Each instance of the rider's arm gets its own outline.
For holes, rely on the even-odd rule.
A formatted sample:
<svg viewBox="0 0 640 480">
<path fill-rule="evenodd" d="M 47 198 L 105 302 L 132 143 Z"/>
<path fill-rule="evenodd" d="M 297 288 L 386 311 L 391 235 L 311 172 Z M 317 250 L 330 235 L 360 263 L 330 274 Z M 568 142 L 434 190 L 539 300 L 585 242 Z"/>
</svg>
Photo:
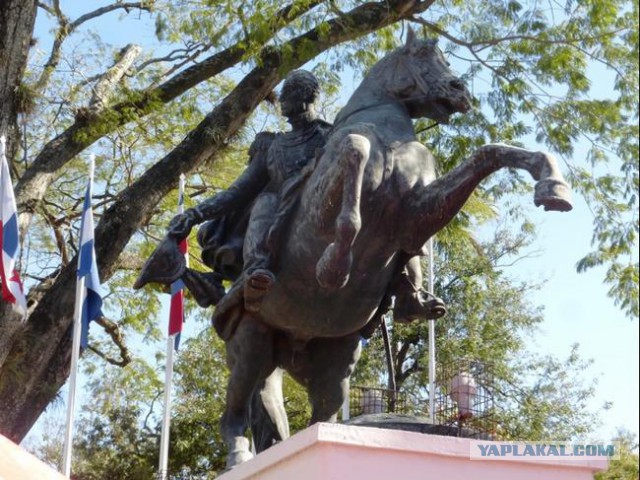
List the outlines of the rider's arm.
<svg viewBox="0 0 640 480">
<path fill-rule="evenodd" d="M 229 188 L 206 200 L 195 207 L 187 209 L 184 213 L 174 217 L 169 225 L 168 234 L 178 238 L 185 238 L 194 226 L 211 219 L 217 218 L 229 212 L 241 209 L 249 205 L 265 187 L 269 179 L 266 160 L 261 156 L 254 159 L 244 171 L 233 183 Z"/>
</svg>

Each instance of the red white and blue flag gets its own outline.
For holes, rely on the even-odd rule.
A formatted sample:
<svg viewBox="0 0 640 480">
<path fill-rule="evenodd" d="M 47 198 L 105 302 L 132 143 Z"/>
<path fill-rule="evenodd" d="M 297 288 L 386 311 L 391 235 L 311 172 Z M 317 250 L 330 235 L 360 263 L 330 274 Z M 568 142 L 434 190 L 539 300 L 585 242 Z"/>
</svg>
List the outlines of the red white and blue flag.
<svg viewBox="0 0 640 480">
<path fill-rule="evenodd" d="M 185 286 L 182 280 L 178 279 L 170 285 L 170 291 L 171 296 L 170 305 L 169 323 L 168 334 L 170 336 L 175 335 L 174 349 L 178 349 L 184 321 L 184 290 Z M 178 214 L 184 213 L 184 176 L 180 175 L 178 206 Z M 187 257 L 187 264 L 188 266 L 187 247 L 187 240 L 186 238 L 179 242 L 179 251 Z"/>
<path fill-rule="evenodd" d="M 0 224 L 0 244 L 2 255 L 0 273 L 2 284 L 2 296 L 4 300 L 12 303 L 15 310 L 26 318 L 27 306 L 22 284 L 15 266 L 19 247 L 19 234 L 16 205 L 5 148 L 6 141 L 4 136 L 0 136 Z"/>
<path fill-rule="evenodd" d="M 96 259 L 94 240 L 94 227 L 92 207 L 91 203 L 93 178 L 93 158 L 90 167 L 90 171 L 89 178 L 85 194 L 81 224 L 80 239 L 80 250 L 77 273 L 78 279 L 84 279 L 84 287 L 80 293 L 83 296 L 82 301 L 81 320 L 82 328 L 81 340 L 80 344 L 83 349 L 87 347 L 88 339 L 89 322 L 102 316 L 102 305 L 101 288 Z"/>
</svg>

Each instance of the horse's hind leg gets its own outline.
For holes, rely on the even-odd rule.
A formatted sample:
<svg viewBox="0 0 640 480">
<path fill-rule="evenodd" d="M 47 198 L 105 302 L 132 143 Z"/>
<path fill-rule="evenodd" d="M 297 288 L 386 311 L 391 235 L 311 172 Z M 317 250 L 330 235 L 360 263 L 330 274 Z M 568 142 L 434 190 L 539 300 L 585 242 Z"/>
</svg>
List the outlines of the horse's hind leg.
<svg viewBox="0 0 640 480">
<path fill-rule="evenodd" d="M 342 287 L 347 283 L 352 263 L 352 246 L 361 227 L 360 200 L 364 171 L 370 153 L 370 142 L 365 136 L 354 134 L 349 134 L 341 141 L 336 161 L 340 170 L 334 190 L 329 192 L 328 197 L 324 200 L 328 204 L 334 203 L 342 205 L 335 221 L 335 234 L 334 241 L 328 245 L 316 265 L 316 278 L 322 287 L 333 289 Z M 342 199 L 337 198 L 341 190 Z"/>
<path fill-rule="evenodd" d="M 360 335 L 357 333 L 341 339 L 317 339 L 310 342 L 307 347 L 309 361 L 306 374 L 307 378 L 305 383 L 312 408 L 311 424 L 318 422 L 335 422 L 339 410 L 348 394 L 349 388 L 349 380 L 360 354 L 361 349 L 360 340 Z"/>
<path fill-rule="evenodd" d="M 249 440 L 244 436 L 250 422 L 251 401 L 256 389 L 273 371 L 275 367 L 273 360 L 273 330 L 258 321 L 251 315 L 245 315 L 238 326 L 232 338 L 226 343 L 227 361 L 230 371 L 230 375 L 227 390 L 225 411 L 221 420 L 221 433 L 228 448 L 227 467 L 232 467 L 245 461 L 252 457 L 249 447 Z"/>
<path fill-rule="evenodd" d="M 274 443 L 285 439 L 289 437 L 289 428 L 287 416 L 284 407 L 284 402 L 282 392 L 282 369 L 276 368 L 272 374 L 266 378 L 260 387 L 253 395 L 251 417 L 251 427 L 254 444 L 258 453 L 268 448 Z"/>
</svg>

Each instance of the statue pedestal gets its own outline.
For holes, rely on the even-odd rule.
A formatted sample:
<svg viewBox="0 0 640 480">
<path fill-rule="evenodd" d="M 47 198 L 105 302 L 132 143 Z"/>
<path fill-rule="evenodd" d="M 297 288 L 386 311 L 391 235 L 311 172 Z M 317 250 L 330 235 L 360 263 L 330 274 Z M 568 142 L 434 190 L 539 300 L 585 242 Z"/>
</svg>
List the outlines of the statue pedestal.
<svg viewBox="0 0 640 480">
<path fill-rule="evenodd" d="M 472 480 L 592 480 L 594 473 L 607 468 L 607 460 L 577 460 L 573 458 L 527 457 L 480 459 L 471 459 L 472 449 L 479 451 L 475 444 L 480 442 L 484 445 L 494 444 L 500 446 L 501 442 L 477 441 L 468 439 L 424 434 L 413 432 L 336 424 L 318 423 L 261 453 L 251 460 L 218 477 L 222 480 L 258 479 L 263 480 L 360 480 L 423 480 L 427 479 Z"/>
<path fill-rule="evenodd" d="M 31 479 L 54 480 L 65 480 L 66 477 L 53 469 L 28 452 L 5 437 L 0 434 L 0 479 L 5 480 Z"/>
</svg>

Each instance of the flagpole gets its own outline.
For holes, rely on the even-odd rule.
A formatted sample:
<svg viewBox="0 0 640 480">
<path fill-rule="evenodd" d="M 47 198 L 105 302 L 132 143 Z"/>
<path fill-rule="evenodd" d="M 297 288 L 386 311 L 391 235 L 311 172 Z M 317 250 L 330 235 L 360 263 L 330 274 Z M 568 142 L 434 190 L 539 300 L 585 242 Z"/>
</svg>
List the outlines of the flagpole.
<svg viewBox="0 0 640 480">
<path fill-rule="evenodd" d="M 435 348 L 435 319 L 430 319 L 429 322 L 429 402 L 430 420 L 433 425 L 435 422 L 435 381 L 436 371 Z M 432 295 L 435 294 L 434 289 L 434 271 L 433 267 L 434 263 L 433 242 L 433 237 L 428 240 L 428 287 L 429 291 Z"/>
<path fill-rule="evenodd" d="M 171 335 L 167 336 L 166 351 L 165 386 L 164 397 L 164 408 L 161 429 L 160 459 L 159 462 L 159 476 L 160 480 L 165 480 L 168 476 L 168 456 L 169 444 L 170 418 L 172 397 L 171 392 L 173 372 L 174 349 L 175 335 Z"/>
<path fill-rule="evenodd" d="M 175 345 L 176 334 L 169 334 L 167 338 L 166 349 L 165 383 L 164 400 L 164 407 L 161 428 L 161 434 L 159 466 L 159 480 L 165 480 L 168 478 L 168 464 L 170 423 L 172 396 L 172 387 L 173 369 Z M 184 196 L 185 176 L 181 173 L 179 184 L 179 189 L 178 214 L 184 213 Z"/>
<path fill-rule="evenodd" d="M 83 277 L 77 279 L 76 288 L 76 296 L 74 314 L 72 352 L 69 393 L 67 405 L 67 418 L 63 459 L 63 473 L 66 478 L 70 478 L 71 468 L 72 441 L 73 437 L 74 413 L 76 391 L 77 379 L 77 368 L 79 356 L 81 329 L 81 313 L 85 279 Z"/>
<path fill-rule="evenodd" d="M 84 297 L 85 276 L 77 276 L 75 298 L 72 347 L 69 393 L 67 405 L 67 419 L 64 446 L 63 455 L 63 473 L 66 478 L 70 478 L 74 419 L 76 390 L 77 386 L 77 369 L 79 356 L 82 326 L 81 320 Z M 90 185 L 93 181 L 94 171 L 94 155 L 91 155 L 89 169 L 89 179 Z M 78 258 L 78 265 L 80 265 L 82 249 L 79 249 Z"/>
</svg>

